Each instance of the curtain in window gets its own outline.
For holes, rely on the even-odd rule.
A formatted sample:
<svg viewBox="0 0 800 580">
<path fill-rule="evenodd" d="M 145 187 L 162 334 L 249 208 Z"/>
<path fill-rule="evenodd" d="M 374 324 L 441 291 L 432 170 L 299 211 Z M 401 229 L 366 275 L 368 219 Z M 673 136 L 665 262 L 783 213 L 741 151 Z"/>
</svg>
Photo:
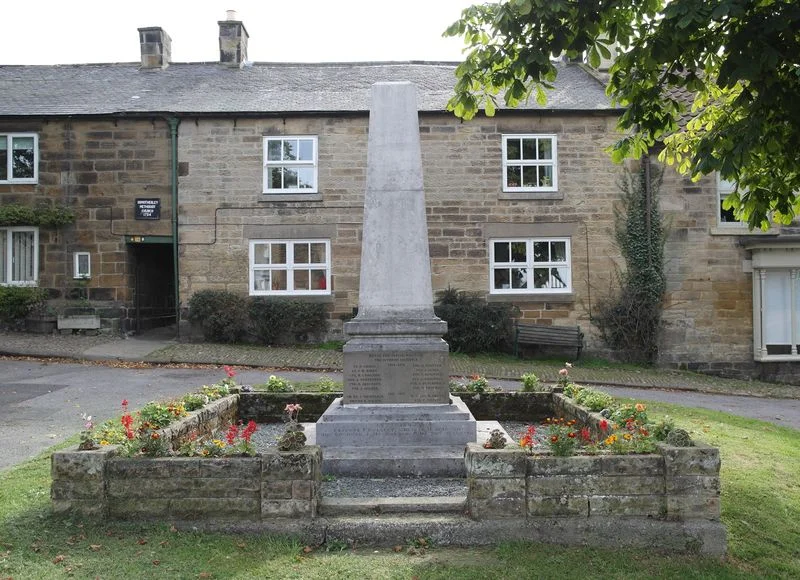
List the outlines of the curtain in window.
<svg viewBox="0 0 800 580">
<path fill-rule="evenodd" d="M 12 271 L 11 282 L 32 282 L 35 280 L 34 271 L 35 236 L 33 231 L 22 231 L 18 232 L 12 232 Z"/>
</svg>

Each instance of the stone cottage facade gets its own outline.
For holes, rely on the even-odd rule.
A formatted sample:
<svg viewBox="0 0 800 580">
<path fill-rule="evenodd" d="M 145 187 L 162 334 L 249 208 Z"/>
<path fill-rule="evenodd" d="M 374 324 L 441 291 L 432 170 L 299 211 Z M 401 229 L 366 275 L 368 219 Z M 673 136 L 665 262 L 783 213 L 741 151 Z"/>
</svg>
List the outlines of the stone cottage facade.
<svg viewBox="0 0 800 580">
<path fill-rule="evenodd" d="M 248 296 L 271 296 L 323 302 L 328 306 L 334 335 L 358 302 L 362 209 L 366 174 L 369 89 L 377 81 L 411 81 L 418 87 L 420 129 L 434 290 L 453 288 L 480 292 L 490 301 L 513 302 L 525 321 L 582 327 L 588 351 L 605 351 L 591 320 L 597 300 L 611 291 L 620 259 L 611 234 L 621 171 L 603 150 L 614 142 L 617 111 L 609 105 L 602 84 L 581 64 L 560 64 L 558 80 L 544 108 L 534 103 L 464 123 L 445 110 L 454 82 L 452 63 L 269 64 L 247 62 L 247 30 L 240 21 L 220 23 L 220 63 L 171 63 L 169 36 L 160 28 L 140 29 L 141 63 L 129 64 L 28 67 L 0 66 L 0 152 L 29 148 L 36 170 L 32 178 L 12 155 L 0 156 L 7 173 L 0 173 L 0 202 L 21 204 L 62 203 L 76 209 L 76 223 L 56 229 L 28 228 L 27 252 L 16 229 L 0 225 L 6 263 L 30 259 L 29 276 L 15 280 L 5 265 L 3 284 L 40 284 L 56 299 L 68 298 L 80 265 L 90 262 L 89 295 L 117 314 L 126 330 L 174 321 L 174 313 L 199 289 L 224 289 Z M 731 222 L 719 203 L 728 185 L 709 177 L 694 184 L 667 170 L 659 197 L 668 224 L 666 325 L 660 350 L 662 363 L 745 376 L 791 377 L 800 359 L 800 228 L 777 228 L 763 235 Z"/>
</svg>

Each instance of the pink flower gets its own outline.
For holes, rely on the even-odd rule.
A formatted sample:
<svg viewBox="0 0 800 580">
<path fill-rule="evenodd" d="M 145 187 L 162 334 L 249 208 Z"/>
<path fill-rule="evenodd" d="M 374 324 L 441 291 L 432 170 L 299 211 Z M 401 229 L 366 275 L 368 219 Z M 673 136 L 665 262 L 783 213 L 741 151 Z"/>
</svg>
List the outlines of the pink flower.
<svg viewBox="0 0 800 580">
<path fill-rule="evenodd" d="M 233 378 L 237 374 L 233 367 L 228 365 L 224 365 L 223 368 L 229 378 Z"/>
<path fill-rule="evenodd" d="M 561 368 L 563 369 L 559 370 L 559 375 L 562 376 L 566 377 L 568 374 L 568 370 L 565 368 Z"/>
</svg>

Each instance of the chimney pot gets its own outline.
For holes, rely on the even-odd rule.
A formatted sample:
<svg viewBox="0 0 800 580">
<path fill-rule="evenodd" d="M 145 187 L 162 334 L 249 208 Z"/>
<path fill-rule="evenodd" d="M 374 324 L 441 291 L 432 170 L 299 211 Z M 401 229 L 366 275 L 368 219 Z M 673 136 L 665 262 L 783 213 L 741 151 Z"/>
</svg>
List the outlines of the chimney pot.
<svg viewBox="0 0 800 580">
<path fill-rule="evenodd" d="M 140 41 L 141 57 L 141 67 L 146 69 L 157 68 L 165 68 L 171 63 L 171 37 L 160 27 L 147 27 L 138 29 Z"/>
</svg>

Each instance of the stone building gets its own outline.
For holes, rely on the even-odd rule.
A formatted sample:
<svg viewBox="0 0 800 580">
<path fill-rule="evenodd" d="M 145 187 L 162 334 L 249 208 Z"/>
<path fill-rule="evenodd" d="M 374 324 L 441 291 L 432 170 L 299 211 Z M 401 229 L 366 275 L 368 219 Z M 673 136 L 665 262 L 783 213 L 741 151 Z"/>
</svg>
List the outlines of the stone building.
<svg viewBox="0 0 800 580">
<path fill-rule="evenodd" d="M 59 66 L 0 66 L 0 195 L 3 204 L 65 204 L 76 210 L 76 223 L 56 229 L 1 227 L 4 284 L 40 284 L 56 299 L 68 298 L 78 281 L 88 286 L 90 300 L 115 313 L 126 330 L 174 322 L 174 314 L 198 289 L 225 289 L 247 296 L 272 296 L 325 302 L 335 334 L 358 303 L 361 219 L 365 183 L 370 86 L 378 81 L 412 81 L 418 88 L 419 116 L 434 291 L 450 287 L 483 293 L 487 300 L 512 302 L 529 322 L 582 326 L 588 352 L 605 349 L 591 320 L 598 300 L 612 289 L 621 260 L 611 235 L 621 172 L 603 150 L 614 142 L 617 116 L 596 76 L 582 64 L 563 63 L 545 107 L 532 103 L 464 123 L 445 110 L 454 82 L 455 64 L 426 62 L 297 64 L 247 62 L 247 30 L 239 20 L 220 21 L 220 63 L 171 63 L 169 36 L 160 28 L 140 29 L 141 63 Z M 719 203 L 728 186 L 709 177 L 694 184 L 667 170 L 659 195 L 668 226 L 666 323 L 659 357 L 664 364 L 749 376 L 790 377 L 800 360 L 800 228 L 788 227 L 753 233 L 731 220 Z M 30 260 L 28 275 L 15 278 L 9 264 Z M 27 154 L 34 170 L 14 165 Z M 79 269 L 88 264 L 90 277 L 82 282 Z"/>
</svg>

